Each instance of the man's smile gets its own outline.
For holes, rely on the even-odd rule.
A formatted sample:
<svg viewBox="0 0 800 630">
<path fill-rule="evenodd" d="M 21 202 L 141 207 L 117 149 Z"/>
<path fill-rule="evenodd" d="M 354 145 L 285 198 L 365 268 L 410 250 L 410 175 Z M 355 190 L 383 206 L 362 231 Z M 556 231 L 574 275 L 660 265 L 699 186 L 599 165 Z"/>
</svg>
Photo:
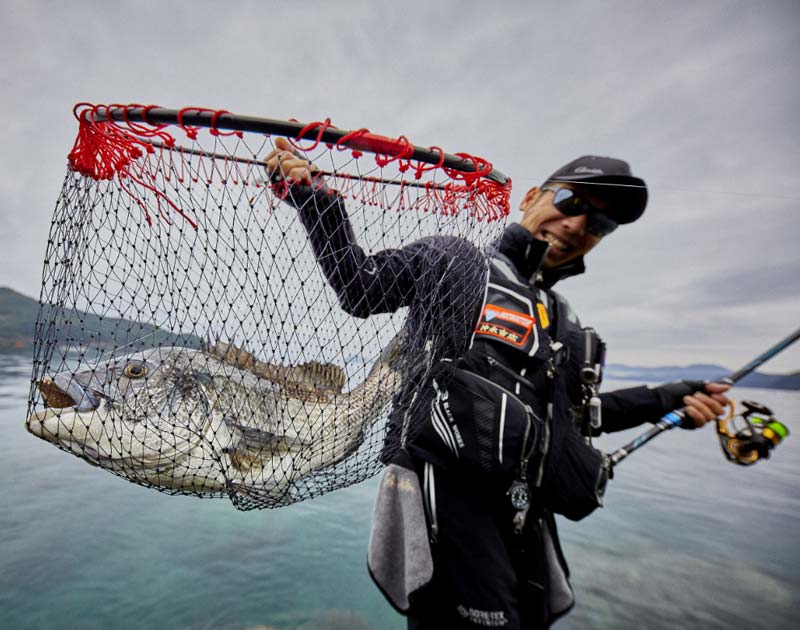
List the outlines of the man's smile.
<svg viewBox="0 0 800 630">
<path fill-rule="evenodd" d="M 566 253 L 576 248 L 576 245 L 570 243 L 565 241 L 548 231 L 543 229 L 541 232 L 542 234 L 542 238 L 560 251 Z"/>
</svg>

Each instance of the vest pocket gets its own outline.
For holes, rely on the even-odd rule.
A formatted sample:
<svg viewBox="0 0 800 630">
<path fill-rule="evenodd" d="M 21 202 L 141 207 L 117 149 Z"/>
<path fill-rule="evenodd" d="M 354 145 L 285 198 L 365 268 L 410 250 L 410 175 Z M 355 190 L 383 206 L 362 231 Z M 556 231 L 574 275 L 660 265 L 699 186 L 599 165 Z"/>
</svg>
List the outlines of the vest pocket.
<svg viewBox="0 0 800 630">
<path fill-rule="evenodd" d="M 430 421 L 424 425 L 409 447 L 424 459 L 449 469 L 466 469 L 485 473 L 507 482 L 519 475 L 520 468 L 527 465 L 527 457 L 538 450 L 536 446 L 542 435 L 541 421 L 529 406 L 523 403 L 514 393 L 487 379 L 465 369 L 455 369 L 445 388 L 434 382 L 436 394 L 432 403 Z"/>
<path fill-rule="evenodd" d="M 602 499 L 609 476 L 609 470 L 605 463 L 603 454 L 588 444 L 575 428 L 569 427 L 565 434 L 556 457 L 552 459 L 547 468 L 541 490 L 544 507 L 556 513 L 561 514 L 572 520 L 580 520 L 602 505 Z"/>
</svg>

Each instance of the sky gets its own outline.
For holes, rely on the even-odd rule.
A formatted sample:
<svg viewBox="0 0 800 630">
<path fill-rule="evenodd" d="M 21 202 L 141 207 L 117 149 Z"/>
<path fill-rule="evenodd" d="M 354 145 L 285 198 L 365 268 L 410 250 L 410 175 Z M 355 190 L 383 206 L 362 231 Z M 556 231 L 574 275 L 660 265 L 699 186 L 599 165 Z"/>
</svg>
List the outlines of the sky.
<svg viewBox="0 0 800 630">
<path fill-rule="evenodd" d="M 625 158 L 649 185 L 650 205 L 640 222 L 622 227 L 588 255 L 589 273 L 559 286 L 586 324 L 595 327 L 609 345 L 608 362 L 641 365 L 716 363 L 735 369 L 800 325 L 800 254 L 798 221 L 800 170 L 800 4 L 797 0 L 672 2 L 578 0 L 485 2 L 283 1 L 83 1 L 1 0 L 4 18 L 0 27 L 3 133 L 0 176 L 0 284 L 37 297 L 48 229 L 77 127 L 71 112 L 74 103 L 152 103 L 171 108 L 202 106 L 269 118 L 330 119 L 340 128 L 366 128 L 390 136 L 404 134 L 417 144 L 482 155 L 513 179 L 512 220 L 524 192 L 563 164 L 584 153 Z M 800 350 L 792 348 L 763 368 L 769 372 L 800 370 Z"/>
</svg>

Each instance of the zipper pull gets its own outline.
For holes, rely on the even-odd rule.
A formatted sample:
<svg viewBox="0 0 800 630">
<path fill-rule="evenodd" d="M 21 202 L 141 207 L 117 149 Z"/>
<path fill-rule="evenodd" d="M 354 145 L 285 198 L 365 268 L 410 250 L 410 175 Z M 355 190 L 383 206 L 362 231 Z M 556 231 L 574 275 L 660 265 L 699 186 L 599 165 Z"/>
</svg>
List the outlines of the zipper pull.
<svg viewBox="0 0 800 630">
<path fill-rule="evenodd" d="M 515 534 L 520 535 L 523 533 L 524 527 L 529 509 L 529 505 L 522 510 L 518 511 L 515 515 L 513 519 L 514 528 Z"/>
</svg>

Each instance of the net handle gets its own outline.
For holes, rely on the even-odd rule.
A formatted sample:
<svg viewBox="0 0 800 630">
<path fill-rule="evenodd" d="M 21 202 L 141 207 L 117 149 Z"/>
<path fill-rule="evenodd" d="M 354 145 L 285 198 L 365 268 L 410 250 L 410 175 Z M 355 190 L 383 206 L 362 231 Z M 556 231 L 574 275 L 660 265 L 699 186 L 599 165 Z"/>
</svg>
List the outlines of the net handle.
<svg viewBox="0 0 800 630">
<path fill-rule="evenodd" d="M 92 109 L 81 113 L 93 122 L 137 122 L 153 125 L 177 125 L 251 132 L 297 138 L 307 134 L 310 126 L 300 122 L 279 120 L 233 114 L 228 112 L 203 110 L 199 109 L 177 110 L 158 107 L 123 106 L 106 106 Z M 475 173 L 478 169 L 474 160 L 422 147 L 362 130 L 354 132 L 327 126 L 311 134 L 319 141 L 349 148 L 353 150 L 393 156 L 401 154 L 416 161 L 439 166 L 464 173 Z M 506 185 L 511 179 L 494 168 L 481 176 L 501 185 Z"/>
</svg>

